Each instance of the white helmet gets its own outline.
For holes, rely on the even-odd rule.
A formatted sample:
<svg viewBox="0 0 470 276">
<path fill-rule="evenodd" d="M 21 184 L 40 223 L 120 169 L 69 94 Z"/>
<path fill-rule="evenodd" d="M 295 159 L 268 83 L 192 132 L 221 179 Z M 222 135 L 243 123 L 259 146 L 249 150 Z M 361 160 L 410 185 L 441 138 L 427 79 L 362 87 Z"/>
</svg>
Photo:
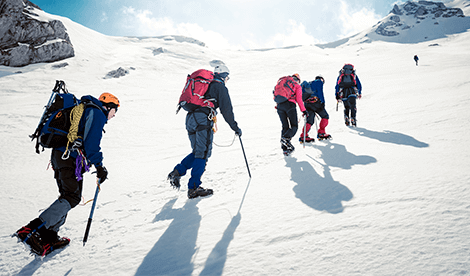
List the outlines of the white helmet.
<svg viewBox="0 0 470 276">
<path fill-rule="evenodd" d="M 223 64 L 221 64 L 216 66 L 215 65 L 214 73 L 219 74 L 225 73 L 229 74 L 230 72 L 227 66 Z"/>
</svg>

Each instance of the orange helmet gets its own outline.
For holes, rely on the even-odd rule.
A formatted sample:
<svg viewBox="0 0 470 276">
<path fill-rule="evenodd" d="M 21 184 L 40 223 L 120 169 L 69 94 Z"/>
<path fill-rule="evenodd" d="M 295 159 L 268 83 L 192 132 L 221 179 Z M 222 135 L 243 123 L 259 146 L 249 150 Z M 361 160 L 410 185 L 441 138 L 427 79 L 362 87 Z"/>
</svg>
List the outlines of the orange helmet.
<svg viewBox="0 0 470 276">
<path fill-rule="evenodd" d="M 112 94 L 107 92 L 100 94 L 99 100 L 105 104 L 115 105 L 116 107 L 120 107 L 119 99 Z"/>
<path fill-rule="evenodd" d="M 292 75 L 292 77 L 297 78 L 300 83 L 301 78 L 300 80 L 300 75 L 297 73 L 296 73 Z"/>
</svg>

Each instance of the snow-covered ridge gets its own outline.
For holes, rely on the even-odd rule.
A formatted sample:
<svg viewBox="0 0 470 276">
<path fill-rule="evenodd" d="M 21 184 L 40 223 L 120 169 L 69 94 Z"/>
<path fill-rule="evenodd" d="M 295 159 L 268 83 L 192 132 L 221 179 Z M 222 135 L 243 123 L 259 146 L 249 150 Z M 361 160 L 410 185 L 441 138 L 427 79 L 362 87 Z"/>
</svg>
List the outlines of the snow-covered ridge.
<svg viewBox="0 0 470 276">
<path fill-rule="evenodd" d="M 385 36 L 395 36 L 399 35 L 401 31 L 407 30 L 413 28 L 417 24 L 424 20 L 428 19 L 432 20 L 434 25 L 439 25 L 439 18 L 464 17 L 463 11 L 459 8 L 448 8 L 441 2 L 418 1 L 418 3 L 409 1 L 400 6 L 396 4 L 388 16 L 383 20 L 379 22 L 375 32 L 380 35 Z"/>
<path fill-rule="evenodd" d="M 390 13 L 373 26 L 353 36 L 330 43 L 322 45 L 316 45 L 322 48 L 334 48 L 339 46 L 352 45 L 364 43 L 369 43 L 373 41 L 382 41 L 398 43 L 418 43 L 446 37 L 452 35 L 464 32 L 470 29 L 470 17 L 466 17 L 464 11 L 459 7 L 466 8 L 469 2 L 461 1 L 451 3 L 452 7 L 447 7 L 444 3 L 440 2 L 421 1 L 417 2 L 409 1 L 400 5 L 395 4 Z"/>
</svg>

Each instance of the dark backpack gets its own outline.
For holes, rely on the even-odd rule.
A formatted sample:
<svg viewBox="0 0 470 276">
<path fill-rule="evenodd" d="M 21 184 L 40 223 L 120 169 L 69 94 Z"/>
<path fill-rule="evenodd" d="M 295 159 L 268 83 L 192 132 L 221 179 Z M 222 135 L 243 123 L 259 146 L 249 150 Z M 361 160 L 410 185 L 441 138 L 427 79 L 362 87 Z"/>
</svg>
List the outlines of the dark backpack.
<svg viewBox="0 0 470 276">
<path fill-rule="evenodd" d="M 55 86 L 38 125 L 34 133 L 30 137 L 32 140 L 37 139 L 36 144 L 36 153 L 40 154 L 39 147 L 48 148 L 56 148 L 66 146 L 68 141 L 67 136 L 71 125 L 70 114 L 73 108 L 79 104 L 79 102 L 75 96 L 67 91 L 64 82 L 57 80 Z"/>
<path fill-rule="evenodd" d="M 273 92 L 274 96 L 274 101 L 279 104 L 287 101 L 290 99 L 295 97 L 294 87 L 295 83 L 293 77 L 289 76 L 284 76 L 286 77 L 281 77 L 278 81 L 275 87 Z"/>
<path fill-rule="evenodd" d="M 355 87 L 356 85 L 356 79 L 354 67 L 352 64 L 345 64 L 339 73 L 340 75 L 338 81 L 338 83 L 339 87 L 344 88 L 348 88 Z"/>
<path fill-rule="evenodd" d="M 177 113 L 182 108 L 188 112 L 192 112 L 201 107 L 215 108 L 213 102 L 209 99 L 204 98 L 210 84 L 210 83 L 214 81 L 214 76 L 213 72 L 204 69 L 200 69 L 187 76 L 186 84 L 181 94 L 178 105 Z"/>
<path fill-rule="evenodd" d="M 315 91 L 312 90 L 311 87 L 312 82 L 310 82 L 304 81 L 301 86 L 302 88 L 302 99 L 304 102 L 311 103 L 316 102 L 319 100 L 317 96 L 316 95 Z"/>
</svg>

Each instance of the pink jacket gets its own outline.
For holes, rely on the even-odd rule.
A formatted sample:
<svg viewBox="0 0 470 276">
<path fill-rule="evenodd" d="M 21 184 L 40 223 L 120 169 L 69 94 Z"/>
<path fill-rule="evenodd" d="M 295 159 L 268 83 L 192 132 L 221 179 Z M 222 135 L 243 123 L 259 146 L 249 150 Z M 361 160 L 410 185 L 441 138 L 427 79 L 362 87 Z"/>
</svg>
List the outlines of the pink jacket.
<svg viewBox="0 0 470 276">
<path fill-rule="evenodd" d="M 302 99 L 302 90 L 301 86 L 297 83 L 294 83 L 294 88 L 295 98 L 290 98 L 289 101 L 295 103 L 297 102 L 302 113 L 303 112 L 306 110 L 304 103 Z"/>
</svg>

